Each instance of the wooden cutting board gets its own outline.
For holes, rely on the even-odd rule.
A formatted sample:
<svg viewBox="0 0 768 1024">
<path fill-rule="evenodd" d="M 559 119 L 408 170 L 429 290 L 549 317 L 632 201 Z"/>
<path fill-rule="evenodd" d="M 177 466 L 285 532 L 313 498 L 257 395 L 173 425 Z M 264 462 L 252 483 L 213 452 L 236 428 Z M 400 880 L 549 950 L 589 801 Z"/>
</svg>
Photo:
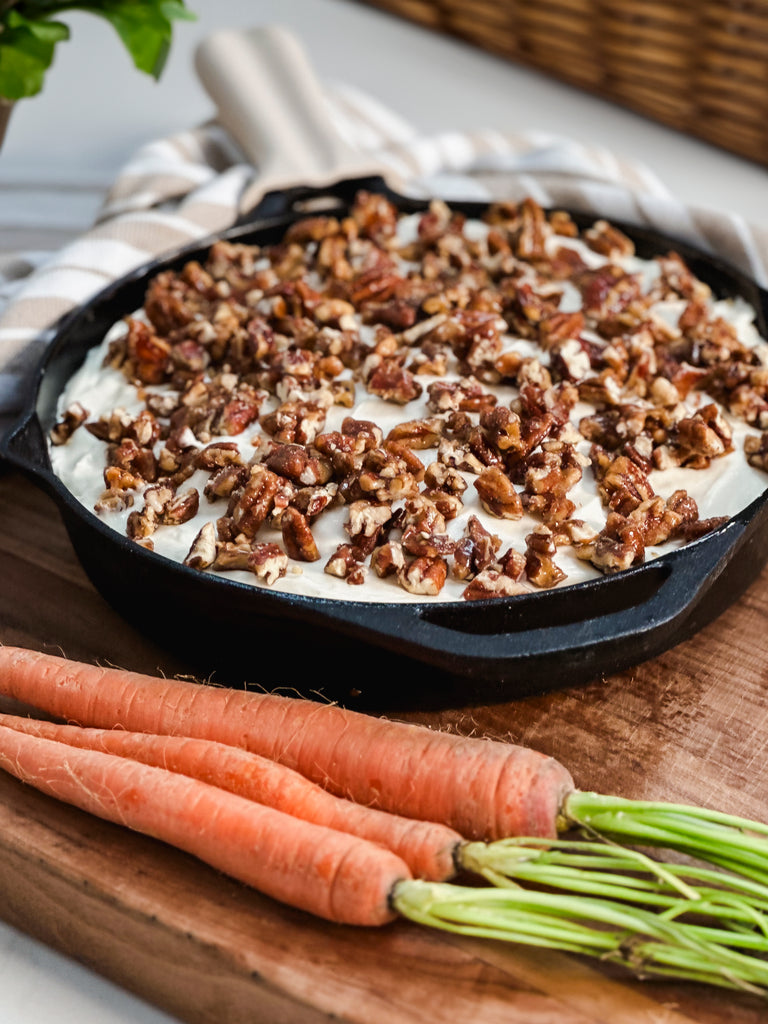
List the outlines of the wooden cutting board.
<svg viewBox="0 0 768 1024">
<path fill-rule="evenodd" d="M 306 1024 L 334 1020 L 368 1024 L 438 1024 L 460 1020 L 483 1024 L 749 1024 L 768 1021 L 768 1003 L 753 997 L 696 985 L 633 980 L 615 969 L 571 956 L 448 936 L 403 922 L 376 931 L 333 926 L 274 903 L 172 849 L 59 804 L 0 775 L 0 916 L 191 1024 Z M 398 716 L 442 728 L 510 739 L 555 755 L 570 768 L 579 787 L 628 796 L 693 802 L 768 819 L 768 619 L 768 570 L 739 602 L 697 637 L 637 669 L 578 688 L 504 704 Z M 18 475 L 0 472 L 0 642 L 63 653 L 78 660 L 110 662 L 143 672 L 188 673 L 195 669 L 154 646 L 112 612 L 90 585 L 75 559 L 53 503 Z"/>
</svg>

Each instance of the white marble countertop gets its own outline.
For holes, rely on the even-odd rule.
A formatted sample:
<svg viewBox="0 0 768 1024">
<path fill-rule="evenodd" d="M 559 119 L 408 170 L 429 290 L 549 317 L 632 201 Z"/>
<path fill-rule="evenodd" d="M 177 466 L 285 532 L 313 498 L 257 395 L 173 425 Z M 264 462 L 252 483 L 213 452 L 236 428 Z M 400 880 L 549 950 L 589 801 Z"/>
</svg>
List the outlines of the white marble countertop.
<svg viewBox="0 0 768 1024">
<path fill-rule="evenodd" d="M 245 0 L 188 0 L 199 16 L 196 24 L 179 23 L 172 53 L 160 85 L 136 74 L 107 25 L 92 16 L 72 15 L 72 41 L 62 44 L 41 96 L 18 104 L 0 159 L 0 252 L 58 246 L 88 226 L 111 179 L 140 143 L 209 118 L 213 107 L 195 77 L 191 56 L 202 36 L 217 28 L 281 22 L 299 35 L 321 77 L 347 82 L 371 93 L 425 132 L 482 127 L 515 130 L 536 128 L 596 143 L 648 165 L 674 193 L 696 203 L 732 210 L 768 228 L 768 178 L 765 169 L 545 77 L 366 6 L 346 0 L 261 0 L 257 6 Z M 82 967 L 0 923 L 0 1021 L 5 1024 L 160 1024 L 172 1018 L 119 990 Z"/>
</svg>

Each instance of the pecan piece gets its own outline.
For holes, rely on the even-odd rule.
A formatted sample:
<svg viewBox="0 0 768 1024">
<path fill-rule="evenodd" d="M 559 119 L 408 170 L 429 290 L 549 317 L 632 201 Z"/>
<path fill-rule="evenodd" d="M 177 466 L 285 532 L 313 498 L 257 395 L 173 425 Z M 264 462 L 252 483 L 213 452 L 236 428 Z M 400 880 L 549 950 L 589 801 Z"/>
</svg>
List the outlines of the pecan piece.
<svg viewBox="0 0 768 1024">
<path fill-rule="evenodd" d="M 480 572 L 492 566 L 496 560 L 496 554 L 502 544 L 499 537 L 488 532 L 476 516 L 471 516 L 468 521 L 464 536 L 457 544 L 454 553 L 452 569 L 452 575 L 458 580 L 468 580 L 473 578 Z"/>
<path fill-rule="evenodd" d="M 326 460 L 309 454 L 302 446 L 295 444 L 285 444 L 270 453 L 265 460 L 266 467 L 273 472 L 295 483 L 305 486 L 325 485 L 331 478 L 332 472 L 330 463 Z"/>
<path fill-rule="evenodd" d="M 175 495 L 165 504 L 162 514 L 162 522 L 166 525 L 180 525 L 189 521 L 199 512 L 199 492 L 194 488 L 189 488 L 185 492 Z"/>
<path fill-rule="evenodd" d="M 577 552 L 580 556 L 587 556 L 594 566 L 606 574 L 610 574 L 624 570 L 644 561 L 645 549 L 641 528 L 622 515 L 612 512 L 607 517 L 606 527 L 601 531 L 595 543 L 590 545 L 585 545 L 583 549 Z"/>
<path fill-rule="evenodd" d="M 428 418 L 408 421 L 400 423 L 391 429 L 387 437 L 387 441 L 396 441 L 412 449 L 422 450 L 437 447 L 442 434 L 442 427 L 443 421 L 437 417 Z"/>
<path fill-rule="evenodd" d="M 296 509 L 289 506 L 284 511 L 281 518 L 281 529 L 284 546 L 289 557 L 294 560 L 310 562 L 318 560 L 320 555 L 307 518 Z"/>
<path fill-rule="evenodd" d="M 768 470 L 768 432 L 764 432 L 759 435 L 748 435 L 744 441 L 744 451 L 749 464 L 759 469 Z"/>
<path fill-rule="evenodd" d="M 226 541 L 218 544 L 216 556 L 212 566 L 214 570 L 221 571 L 244 570 L 249 569 L 249 561 L 252 551 L 251 544 L 246 540 Z"/>
<path fill-rule="evenodd" d="M 324 569 L 325 573 L 344 579 L 351 585 L 359 585 L 364 584 L 367 570 L 361 559 L 361 551 L 352 545 L 342 544 L 337 549 L 326 564 Z"/>
<path fill-rule="evenodd" d="M 392 509 L 388 503 L 376 504 L 365 501 L 355 501 L 349 505 L 349 515 L 344 527 L 349 536 L 353 546 L 364 556 L 370 554 L 376 546 L 383 529 L 392 518 Z"/>
<path fill-rule="evenodd" d="M 527 588 L 507 575 L 492 569 L 486 569 L 477 575 L 462 592 L 462 599 L 469 601 L 474 601 L 508 597 L 527 592 Z"/>
<path fill-rule="evenodd" d="M 395 541 L 389 541 L 374 549 L 371 558 L 371 566 L 378 577 L 383 578 L 398 574 L 405 567 L 405 558 L 401 544 Z"/>
<path fill-rule="evenodd" d="M 498 518 L 515 520 L 522 518 L 523 512 L 521 500 L 511 481 L 500 467 L 489 467 L 484 469 L 474 482 L 482 506 L 488 513 Z"/>
<path fill-rule="evenodd" d="M 421 395 L 423 388 L 410 371 L 403 367 L 394 359 L 384 359 L 375 368 L 366 381 L 367 390 L 371 393 L 377 395 L 386 401 L 402 405 L 414 400 Z"/>
<path fill-rule="evenodd" d="M 78 402 L 72 402 L 51 430 L 49 435 L 52 444 L 58 446 L 67 443 L 75 432 L 86 420 L 89 414 L 87 410 Z"/>
<path fill-rule="evenodd" d="M 184 565 L 197 569 L 208 569 L 216 559 L 217 547 L 216 528 L 210 522 L 203 525 L 193 542 L 184 560 Z"/>
<path fill-rule="evenodd" d="M 411 594 L 433 597 L 438 595 L 443 588 L 447 578 L 447 564 L 441 557 L 417 557 L 398 572 L 398 583 Z"/>
<path fill-rule="evenodd" d="M 253 545 L 248 561 L 248 568 L 264 583 L 269 586 L 273 585 L 278 579 L 286 575 L 288 563 L 288 556 L 276 543 L 258 543 Z"/>
<path fill-rule="evenodd" d="M 242 491 L 233 492 L 234 504 L 231 511 L 231 518 L 237 531 L 252 540 L 273 509 L 280 484 L 279 476 L 258 463 L 251 468 L 251 476 Z"/>
<path fill-rule="evenodd" d="M 528 579 L 534 586 L 544 589 L 552 588 L 564 580 L 567 576 L 554 562 L 556 548 L 551 530 L 545 526 L 540 526 L 526 537 L 526 575 Z"/>
</svg>

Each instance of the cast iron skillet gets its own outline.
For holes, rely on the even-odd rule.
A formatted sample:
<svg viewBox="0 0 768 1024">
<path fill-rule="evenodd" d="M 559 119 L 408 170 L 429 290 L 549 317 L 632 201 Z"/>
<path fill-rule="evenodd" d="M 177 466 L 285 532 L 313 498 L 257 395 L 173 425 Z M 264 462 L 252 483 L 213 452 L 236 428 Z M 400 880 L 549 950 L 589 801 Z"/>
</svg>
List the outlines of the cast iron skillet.
<svg viewBox="0 0 768 1024">
<path fill-rule="evenodd" d="M 731 604 L 757 575 L 768 557 L 768 491 L 719 529 L 692 544 L 625 572 L 563 588 L 488 601 L 434 604 L 392 604 L 334 600 L 286 595 L 197 572 L 138 546 L 111 529 L 79 503 L 52 473 L 45 437 L 56 420 L 56 402 L 68 379 L 115 321 L 142 304 L 147 280 L 161 269 L 181 267 L 187 260 L 204 257 L 212 238 L 135 270 L 65 317 L 36 371 L 21 417 L 0 445 L 0 455 L 28 475 L 55 500 L 76 552 L 91 581 L 114 608 L 146 634 L 185 657 L 191 671 L 227 683 L 273 689 L 276 683 L 310 696 L 317 695 L 362 708 L 435 707 L 505 700 L 583 682 L 633 666 L 690 636 Z M 297 187 L 270 192 L 245 223 L 223 233 L 226 240 L 262 244 L 278 241 L 287 226 L 305 213 L 308 203 L 343 212 L 359 189 L 383 191 L 404 213 L 425 209 L 426 203 L 395 195 L 379 177 L 352 178 L 326 187 Z M 742 295 L 758 312 L 758 328 L 767 335 L 768 294 L 742 275 L 695 250 L 650 231 L 619 225 L 635 242 L 641 257 L 675 249 L 719 297 Z M 482 215 L 482 203 L 451 203 L 470 218 Z M 573 214 L 582 227 L 593 219 Z"/>
</svg>

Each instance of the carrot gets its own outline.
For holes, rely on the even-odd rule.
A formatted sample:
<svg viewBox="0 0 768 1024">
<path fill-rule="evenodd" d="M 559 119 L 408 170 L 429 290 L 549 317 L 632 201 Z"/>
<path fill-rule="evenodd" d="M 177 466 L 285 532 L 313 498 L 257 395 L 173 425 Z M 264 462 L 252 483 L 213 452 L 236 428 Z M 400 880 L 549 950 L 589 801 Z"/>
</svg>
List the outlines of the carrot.
<svg viewBox="0 0 768 1024">
<path fill-rule="evenodd" d="M 455 855 L 463 839 L 458 833 L 440 824 L 409 819 L 352 803 L 334 796 L 293 770 L 247 751 L 213 741 L 112 730 L 86 728 L 0 714 L 0 726 L 72 746 L 117 755 L 188 776 L 307 821 L 364 838 L 390 849 L 406 863 L 414 876 L 435 881 L 446 881 L 456 873 Z"/>
<path fill-rule="evenodd" d="M 702 901 L 694 891 L 691 898 L 665 899 L 662 914 L 611 899 L 525 890 L 519 886 L 496 889 L 468 888 L 410 878 L 406 864 L 388 850 L 360 838 L 300 820 L 195 779 L 122 756 L 74 746 L 0 725 L 0 768 L 53 797 L 99 817 L 165 841 L 277 900 L 339 924 L 381 926 L 400 916 L 425 926 L 471 935 L 561 949 L 615 961 L 634 970 L 696 980 L 762 994 L 768 991 L 768 966 L 762 958 L 768 947 L 768 925 L 757 908 L 740 896 L 733 913 L 721 900 L 718 927 L 702 927 L 677 920 L 691 907 L 701 910 Z M 748 935 L 745 922 L 757 926 Z M 597 885 L 605 886 L 602 870 Z"/>
<path fill-rule="evenodd" d="M 397 882 L 411 877 L 406 864 L 390 851 L 364 839 L 304 821 L 191 778 L 108 753 L 79 748 L 0 726 L 0 768 L 47 794 L 97 816 L 161 840 L 191 854 L 215 868 L 284 903 L 334 922 L 361 925 L 381 925 L 396 917 L 388 899 Z"/>
<path fill-rule="evenodd" d="M 510 744 L 432 731 L 423 727 L 376 718 L 336 706 L 268 694 L 249 693 L 176 680 L 159 679 L 119 669 L 80 664 L 46 654 L 0 646 L 0 693 L 82 725 L 203 738 L 241 747 L 288 766 L 337 795 L 414 819 L 442 822 L 469 839 L 492 839 L 514 835 L 554 837 L 563 800 L 575 788 L 569 772 L 553 758 Z"/>
</svg>

